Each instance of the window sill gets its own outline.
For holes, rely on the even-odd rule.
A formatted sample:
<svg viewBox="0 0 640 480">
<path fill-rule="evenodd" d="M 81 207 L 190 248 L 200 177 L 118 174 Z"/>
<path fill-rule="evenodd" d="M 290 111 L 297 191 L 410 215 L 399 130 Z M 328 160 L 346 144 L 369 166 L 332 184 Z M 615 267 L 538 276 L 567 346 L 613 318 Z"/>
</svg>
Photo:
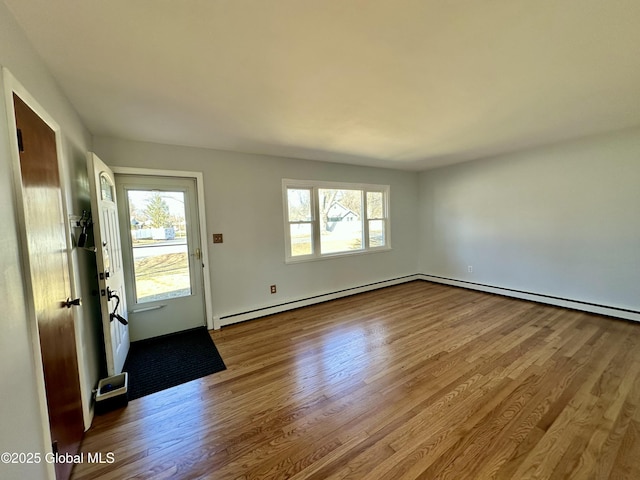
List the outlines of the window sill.
<svg viewBox="0 0 640 480">
<path fill-rule="evenodd" d="M 291 257 L 285 259 L 285 264 L 294 264 L 327 260 L 333 259 L 366 255 L 380 253 L 388 252 L 392 250 L 393 247 L 387 246 L 373 249 L 358 251 L 341 252 L 329 254 L 326 254 L 319 256 Z"/>
</svg>

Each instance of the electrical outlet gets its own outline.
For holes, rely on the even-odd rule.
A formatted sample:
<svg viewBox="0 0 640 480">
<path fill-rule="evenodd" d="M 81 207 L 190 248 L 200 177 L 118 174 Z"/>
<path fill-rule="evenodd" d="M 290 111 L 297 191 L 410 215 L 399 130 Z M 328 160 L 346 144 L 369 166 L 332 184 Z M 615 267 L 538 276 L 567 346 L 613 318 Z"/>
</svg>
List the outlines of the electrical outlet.
<svg viewBox="0 0 640 480">
<path fill-rule="evenodd" d="M 473 273 L 473 266 L 469 265 L 468 268 L 468 273 Z"/>
<path fill-rule="evenodd" d="M 219 233 L 217 234 L 213 234 L 213 243 L 223 243 L 223 234 Z"/>
<path fill-rule="evenodd" d="M 276 285 L 271 285 L 270 288 L 270 292 L 271 294 L 275 294 L 277 291 Z"/>
</svg>

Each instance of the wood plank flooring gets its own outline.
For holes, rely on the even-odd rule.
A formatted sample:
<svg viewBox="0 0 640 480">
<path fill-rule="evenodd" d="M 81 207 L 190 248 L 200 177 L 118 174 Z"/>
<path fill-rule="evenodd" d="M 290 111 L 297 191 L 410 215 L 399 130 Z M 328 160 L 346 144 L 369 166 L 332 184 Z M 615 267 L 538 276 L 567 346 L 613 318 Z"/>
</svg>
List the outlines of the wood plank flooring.
<svg viewBox="0 0 640 480">
<path fill-rule="evenodd" d="M 640 324 L 421 281 L 416 281 L 227 327 L 211 334 L 229 370 L 130 402 L 127 408 L 96 418 L 81 447 L 85 455 L 113 452 L 114 463 L 83 463 L 75 465 L 73 479 L 177 478 L 184 479 L 563 479 L 640 479 Z"/>
</svg>

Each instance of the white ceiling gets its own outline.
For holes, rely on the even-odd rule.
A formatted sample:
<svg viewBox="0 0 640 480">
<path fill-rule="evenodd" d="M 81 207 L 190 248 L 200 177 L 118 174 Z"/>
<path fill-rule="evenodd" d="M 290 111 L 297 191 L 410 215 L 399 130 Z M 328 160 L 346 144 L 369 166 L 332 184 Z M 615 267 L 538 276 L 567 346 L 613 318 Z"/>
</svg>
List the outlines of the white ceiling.
<svg viewBox="0 0 640 480">
<path fill-rule="evenodd" d="M 413 170 L 419 170 L 640 124 L 640 0 L 43 0 L 4 0 L 93 134 L 137 140 Z"/>
</svg>

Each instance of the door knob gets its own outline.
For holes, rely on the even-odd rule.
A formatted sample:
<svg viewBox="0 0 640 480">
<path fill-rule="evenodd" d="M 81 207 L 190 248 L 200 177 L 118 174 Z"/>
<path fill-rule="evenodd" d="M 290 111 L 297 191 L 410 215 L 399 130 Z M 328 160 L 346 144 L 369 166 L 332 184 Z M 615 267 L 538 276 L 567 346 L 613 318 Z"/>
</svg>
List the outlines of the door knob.
<svg viewBox="0 0 640 480">
<path fill-rule="evenodd" d="M 72 299 L 69 296 L 63 303 L 64 306 L 66 306 L 66 308 L 70 308 L 73 306 L 80 306 L 81 304 L 81 300 L 80 298 Z"/>
</svg>

